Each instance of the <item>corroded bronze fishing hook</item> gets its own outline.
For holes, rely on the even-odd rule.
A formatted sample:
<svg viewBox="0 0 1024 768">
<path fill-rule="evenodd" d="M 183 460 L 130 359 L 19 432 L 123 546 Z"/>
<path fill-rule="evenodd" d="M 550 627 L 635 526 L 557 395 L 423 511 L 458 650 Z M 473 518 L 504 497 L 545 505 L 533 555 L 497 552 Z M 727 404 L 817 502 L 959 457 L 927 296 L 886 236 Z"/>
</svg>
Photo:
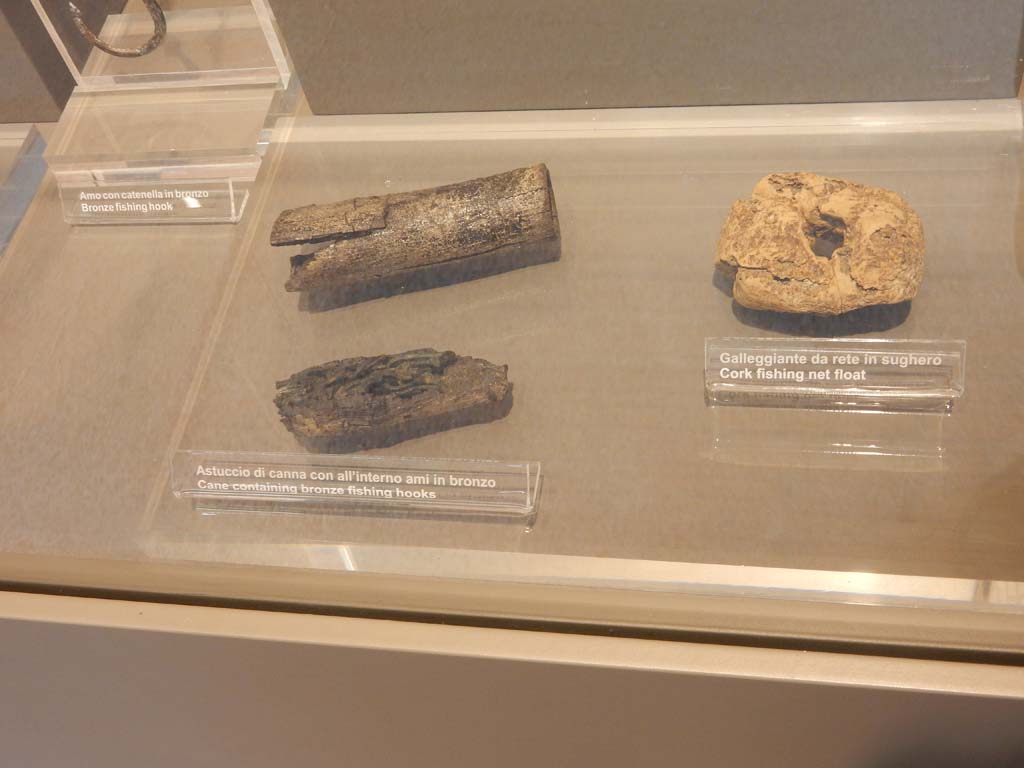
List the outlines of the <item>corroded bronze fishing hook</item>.
<svg viewBox="0 0 1024 768">
<path fill-rule="evenodd" d="M 73 1 L 68 3 L 71 15 L 81 35 L 93 46 L 113 56 L 129 58 L 145 56 L 159 46 L 165 37 L 167 29 L 165 16 L 158 0 L 142 0 L 154 21 L 154 34 L 147 42 L 136 48 L 122 48 L 113 46 L 104 42 L 88 27 L 83 18 L 80 10 Z"/>
</svg>

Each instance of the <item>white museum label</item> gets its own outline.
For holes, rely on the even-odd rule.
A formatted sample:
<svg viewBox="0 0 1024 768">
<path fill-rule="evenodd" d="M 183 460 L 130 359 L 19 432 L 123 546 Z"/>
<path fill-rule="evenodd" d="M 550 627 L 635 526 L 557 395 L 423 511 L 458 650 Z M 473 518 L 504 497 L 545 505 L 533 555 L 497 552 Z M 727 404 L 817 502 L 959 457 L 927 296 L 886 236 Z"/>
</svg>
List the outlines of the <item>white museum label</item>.
<svg viewBox="0 0 1024 768">
<path fill-rule="evenodd" d="M 317 510 L 336 506 L 418 508 L 449 514 L 460 513 L 526 518 L 534 513 L 540 482 L 540 465 L 535 462 L 519 462 L 385 457 L 354 455 L 328 455 L 181 451 L 175 456 L 171 487 L 176 496 L 213 504 L 218 508 L 265 509 L 272 511 L 296 511 L 304 507 Z"/>
<path fill-rule="evenodd" d="M 73 223 L 111 223 L 234 222 L 240 218 L 249 192 L 227 179 L 213 182 L 171 184 L 167 183 L 139 185 L 80 186 L 76 185 L 63 185 L 60 190 L 66 218 Z"/>
<path fill-rule="evenodd" d="M 948 411 L 964 391 L 964 362 L 967 344 L 962 341 L 864 339 L 707 338 L 705 342 L 705 391 L 708 404 L 908 412 Z"/>
</svg>

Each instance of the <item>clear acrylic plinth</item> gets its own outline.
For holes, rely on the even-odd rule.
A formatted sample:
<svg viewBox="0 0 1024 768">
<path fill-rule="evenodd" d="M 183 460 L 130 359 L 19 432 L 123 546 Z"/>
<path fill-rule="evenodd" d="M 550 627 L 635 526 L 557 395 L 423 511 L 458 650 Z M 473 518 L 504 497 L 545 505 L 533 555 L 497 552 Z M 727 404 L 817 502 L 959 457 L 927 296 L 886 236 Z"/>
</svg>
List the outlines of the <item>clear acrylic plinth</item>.
<svg viewBox="0 0 1024 768">
<path fill-rule="evenodd" d="M 75 224 L 195 223 L 237 222 L 242 217 L 265 150 L 270 126 L 288 105 L 290 92 L 266 85 L 166 90 L 151 94 L 139 91 L 111 93 L 76 92 L 67 105 L 45 157 L 57 181 L 66 221 Z"/>
<path fill-rule="evenodd" d="M 265 83 L 287 87 L 290 77 L 290 69 L 269 5 L 263 0 L 160 0 L 166 19 L 166 36 L 156 48 L 144 56 L 126 58 L 112 55 L 91 46 L 75 25 L 66 0 L 31 0 L 81 89 L 90 90 L 148 89 L 160 87 Z M 154 22 L 141 1 L 114 3 L 109 0 L 76 0 L 84 21 L 105 43 L 120 48 L 137 48 L 153 36 Z"/>
</svg>

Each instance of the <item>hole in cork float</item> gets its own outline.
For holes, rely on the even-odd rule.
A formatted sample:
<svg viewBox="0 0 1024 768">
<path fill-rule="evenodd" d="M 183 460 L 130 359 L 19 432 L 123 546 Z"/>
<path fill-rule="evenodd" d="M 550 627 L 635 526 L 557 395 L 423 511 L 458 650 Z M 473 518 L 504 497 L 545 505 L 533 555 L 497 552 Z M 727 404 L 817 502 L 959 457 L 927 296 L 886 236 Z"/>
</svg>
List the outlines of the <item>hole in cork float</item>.
<svg viewBox="0 0 1024 768">
<path fill-rule="evenodd" d="M 805 233 L 810 241 L 811 249 L 815 255 L 825 258 L 831 258 L 835 250 L 843 246 L 845 239 L 845 223 L 842 218 L 831 216 L 820 212 L 820 221 L 810 222 L 805 229 Z"/>
</svg>

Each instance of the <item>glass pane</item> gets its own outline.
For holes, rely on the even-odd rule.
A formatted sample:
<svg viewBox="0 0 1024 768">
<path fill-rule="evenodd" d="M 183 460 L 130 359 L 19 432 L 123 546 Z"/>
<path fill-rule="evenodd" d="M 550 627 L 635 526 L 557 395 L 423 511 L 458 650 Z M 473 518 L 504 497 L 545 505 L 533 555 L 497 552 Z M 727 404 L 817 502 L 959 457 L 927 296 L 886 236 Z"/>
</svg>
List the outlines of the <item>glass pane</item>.
<svg viewBox="0 0 1024 768">
<path fill-rule="evenodd" d="M 245 566 L 259 598 L 332 602 L 339 571 L 414 578 L 417 589 L 392 602 L 367 595 L 378 606 L 458 612 L 456 584 L 522 585 L 543 606 L 543 586 L 587 586 L 596 596 L 573 607 L 577 619 L 599 624 L 626 607 L 643 623 L 647 595 L 733 595 L 958 608 L 957 616 L 1018 615 L 1024 606 L 1024 551 L 1021 412 L 1015 405 L 1024 359 L 1009 341 L 1024 323 L 1024 260 L 1017 237 L 1020 219 L 1020 103 L 990 103 L 516 113 L 295 119 L 282 121 L 240 226 L 69 228 L 63 224 L 52 180 L 45 185 L 0 269 L 0 411 L 4 554 L 113 563 L 110 579 L 143 564 L 179 565 L 185 575 L 228 564 Z M 304 453 L 274 403 L 282 381 L 315 365 L 424 349 L 445 350 L 506 367 L 515 395 L 507 414 L 454 429 L 441 429 L 357 453 L 375 461 L 430 467 L 461 459 L 540 463 L 543 479 L 532 520 L 408 514 L 371 505 L 205 509 L 171 492 L 171 464 L 181 450 Z M 277 215 L 301 206 L 409 193 L 542 163 L 549 169 L 561 235 L 560 260 L 322 307 L 285 288 L 302 245 L 270 246 Z M 898 191 L 921 216 L 926 234 L 926 277 L 910 306 L 873 324 L 808 316 L 796 321 L 746 310 L 715 279 L 714 254 L 729 207 L 768 173 L 804 169 Z M 965 389 L 950 413 L 890 414 L 712 406 L 704 398 L 704 349 L 708 337 L 965 340 Z M 260 586 L 282 566 L 303 572 L 302 595 Z M 522 604 L 493 597 L 481 611 L 501 619 L 521 614 Z M 171 593 L 193 589 L 184 577 L 161 580 L 156 588 Z M 245 591 L 239 582 L 225 582 L 223 598 Z"/>
</svg>

